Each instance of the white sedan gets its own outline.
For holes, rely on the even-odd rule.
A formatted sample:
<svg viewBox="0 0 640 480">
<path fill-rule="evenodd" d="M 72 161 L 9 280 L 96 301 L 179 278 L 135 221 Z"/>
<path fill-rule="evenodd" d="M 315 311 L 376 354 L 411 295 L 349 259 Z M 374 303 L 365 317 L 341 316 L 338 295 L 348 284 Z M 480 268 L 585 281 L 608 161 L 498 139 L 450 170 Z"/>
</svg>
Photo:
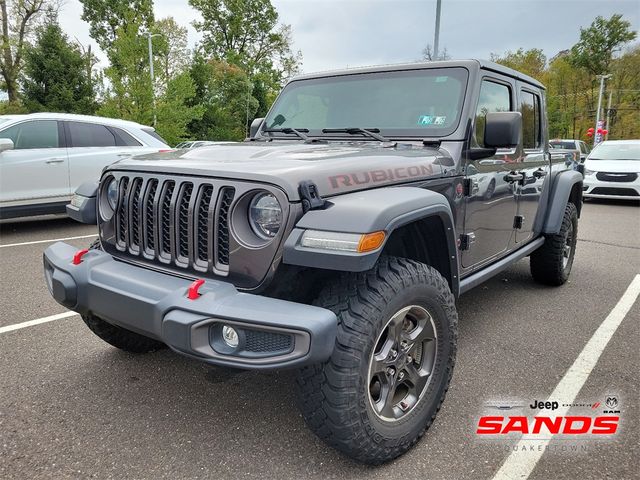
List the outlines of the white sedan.
<svg viewBox="0 0 640 480">
<path fill-rule="evenodd" d="M 585 162 L 583 193 L 584 198 L 605 198 L 629 200 L 640 200 L 640 140 L 618 140 L 616 141 L 605 141 L 596 146 L 590 153 Z"/>
<path fill-rule="evenodd" d="M 165 141 L 152 128 L 134 122 L 91 116 L 54 113 L 38 113 L 26 115 L 0 115 L 0 218 L 6 218 L 64 212 L 75 190 L 83 183 L 89 181 L 98 181 L 103 168 L 119 160 L 134 155 L 161 151 L 169 148 Z"/>
</svg>

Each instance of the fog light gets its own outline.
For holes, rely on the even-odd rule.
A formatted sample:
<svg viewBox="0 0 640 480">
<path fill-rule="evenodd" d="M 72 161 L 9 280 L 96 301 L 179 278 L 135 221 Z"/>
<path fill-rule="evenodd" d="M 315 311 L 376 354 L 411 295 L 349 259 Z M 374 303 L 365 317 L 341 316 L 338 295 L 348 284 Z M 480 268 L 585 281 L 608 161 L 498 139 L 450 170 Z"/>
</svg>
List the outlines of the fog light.
<svg viewBox="0 0 640 480">
<path fill-rule="evenodd" d="M 222 336 L 224 341 L 229 347 L 236 348 L 239 343 L 239 339 L 237 331 L 233 328 L 225 325 L 222 329 Z"/>
</svg>

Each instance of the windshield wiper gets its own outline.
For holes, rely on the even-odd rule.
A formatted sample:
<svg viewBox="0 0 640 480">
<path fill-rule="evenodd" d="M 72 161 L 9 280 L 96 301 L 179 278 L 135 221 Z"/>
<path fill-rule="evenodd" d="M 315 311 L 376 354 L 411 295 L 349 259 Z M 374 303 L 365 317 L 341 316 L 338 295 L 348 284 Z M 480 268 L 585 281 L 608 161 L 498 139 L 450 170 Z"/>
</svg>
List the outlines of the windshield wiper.
<svg viewBox="0 0 640 480">
<path fill-rule="evenodd" d="M 382 142 L 390 142 L 390 140 L 383 136 L 379 135 L 380 129 L 377 128 L 365 129 L 357 127 L 351 127 L 349 128 L 328 128 L 322 129 L 322 133 L 347 133 L 352 135 L 359 134 L 371 137 Z"/>
<path fill-rule="evenodd" d="M 296 134 L 300 138 L 308 142 L 309 138 L 305 133 L 309 133 L 309 129 L 303 128 L 294 128 L 286 127 L 284 128 L 271 128 L 262 130 L 263 132 L 268 133 L 279 133 L 292 134 L 290 133 Z"/>
</svg>

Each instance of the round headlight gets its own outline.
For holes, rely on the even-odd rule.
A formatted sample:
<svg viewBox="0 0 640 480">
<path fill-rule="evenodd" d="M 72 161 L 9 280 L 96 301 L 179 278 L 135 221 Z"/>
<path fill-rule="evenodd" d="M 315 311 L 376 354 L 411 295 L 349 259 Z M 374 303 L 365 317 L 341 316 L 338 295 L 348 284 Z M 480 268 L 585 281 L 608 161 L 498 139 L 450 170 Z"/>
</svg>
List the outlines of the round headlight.
<svg viewBox="0 0 640 480">
<path fill-rule="evenodd" d="M 257 193 L 250 202 L 249 211 L 249 222 L 254 233 L 259 237 L 265 240 L 268 240 L 276 236 L 282 224 L 282 209 L 275 196 L 269 193 Z"/>
<path fill-rule="evenodd" d="M 108 203 L 112 210 L 115 210 L 117 206 L 118 196 L 118 183 L 116 179 L 111 179 L 107 187 L 106 191 L 106 195 Z"/>
</svg>

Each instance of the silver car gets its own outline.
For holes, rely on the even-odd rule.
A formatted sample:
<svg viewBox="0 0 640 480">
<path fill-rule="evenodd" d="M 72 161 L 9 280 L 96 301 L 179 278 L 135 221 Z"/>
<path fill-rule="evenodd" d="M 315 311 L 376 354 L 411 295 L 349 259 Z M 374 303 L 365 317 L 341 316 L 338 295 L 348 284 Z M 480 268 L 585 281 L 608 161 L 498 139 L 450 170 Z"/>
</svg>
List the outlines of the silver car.
<svg viewBox="0 0 640 480">
<path fill-rule="evenodd" d="M 0 115 L 0 218 L 6 218 L 64 212 L 75 190 L 84 182 L 98 180 L 104 167 L 124 158 L 139 154 L 156 152 L 169 148 L 165 141 L 150 127 L 133 122 L 100 117 L 57 113 L 38 113 L 26 115 Z"/>
</svg>

